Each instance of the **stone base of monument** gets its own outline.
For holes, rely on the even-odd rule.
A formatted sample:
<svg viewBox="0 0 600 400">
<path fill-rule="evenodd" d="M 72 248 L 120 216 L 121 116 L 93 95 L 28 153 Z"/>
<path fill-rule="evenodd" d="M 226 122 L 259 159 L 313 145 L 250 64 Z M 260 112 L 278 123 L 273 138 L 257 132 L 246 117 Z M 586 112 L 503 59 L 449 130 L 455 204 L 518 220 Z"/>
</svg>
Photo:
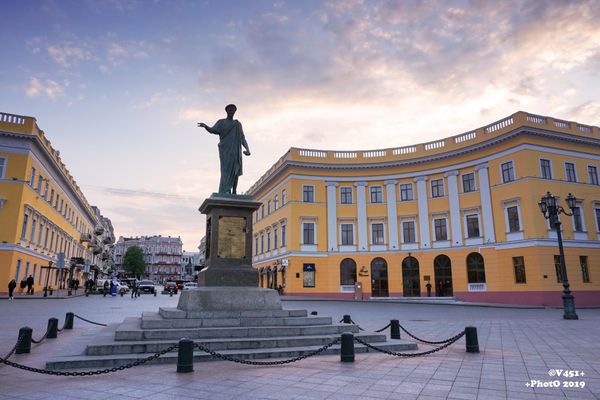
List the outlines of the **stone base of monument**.
<svg viewBox="0 0 600 400">
<path fill-rule="evenodd" d="M 340 337 L 343 332 L 351 332 L 357 337 L 380 348 L 392 351 L 417 350 L 417 345 L 413 342 L 387 339 L 386 334 L 361 331 L 354 325 L 333 322 L 331 317 L 308 315 L 307 310 L 287 310 L 280 307 L 262 308 L 228 309 L 227 302 L 222 299 L 211 303 L 210 309 L 160 308 L 158 312 L 143 313 L 141 318 L 127 318 L 121 323 L 104 328 L 91 337 L 85 336 L 73 341 L 46 363 L 46 367 L 53 370 L 72 369 L 91 369 L 121 366 L 150 356 L 175 344 L 182 338 L 188 338 L 220 354 L 237 359 L 288 359 L 313 352 Z M 177 363 L 177 350 L 157 358 L 151 363 Z M 194 361 L 210 361 L 218 359 L 197 349 L 194 353 Z M 256 296 L 255 303 L 274 304 L 268 291 L 262 290 L 265 294 L 261 300 Z M 340 354 L 340 347 L 338 343 L 320 354 Z M 206 292 L 200 295 L 201 301 L 213 300 L 214 293 Z M 355 342 L 356 353 L 373 351 Z M 192 294 L 185 302 L 196 298 Z"/>
<path fill-rule="evenodd" d="M 182 291 L 177 308 L 182 315 L 188 313 L 192 314 L 196 311 L 231 311 L 254 310 L 281 310 L 282 308 L 279 295 L 275 290 L 252 287 L 218 287 L 201 287 L 189 290 Z"/>
</svg>

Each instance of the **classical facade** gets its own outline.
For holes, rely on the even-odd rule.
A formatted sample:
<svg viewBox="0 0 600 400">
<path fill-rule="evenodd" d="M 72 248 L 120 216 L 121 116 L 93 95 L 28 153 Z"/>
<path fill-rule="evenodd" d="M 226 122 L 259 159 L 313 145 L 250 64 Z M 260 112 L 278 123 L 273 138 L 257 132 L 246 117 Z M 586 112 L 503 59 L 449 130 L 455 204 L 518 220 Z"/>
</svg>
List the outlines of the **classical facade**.
<svg viewBox="0 0 600 400">
<path fill-rule="evenodd" d="M 332 151 L 291 148 L 248 190 L 254 199 L 263 203 L 253 219 L 254 244 L 253 264 L 261 272 L 261 286 L 282 287 L 285 293 L 336 298 L 422 296 L 448 296 L 467 301 L 513 303 L 557 306 L 562 304 L 562 280 L 556 234 L 538 208 L 539 199 L 548 191 L 560 197 L 562 205 L 569 210 L 564 200 L 570 192 L 577 198 L 573 216 L 561 215 L 568 277 L 578 305 L 600 305 L 600 191 L 598 171 L 600 167 L 600 133 L 598 127 L 522 112 L 518 112 L 497 122 L 462 134 L 431 142 L 395 148 L 359 151 Z"/>
<path fill-rule="evenodd" d="M 124 256 L 128 248 L 135 245 L 143 249 L 146 266 L 146 275 L 151 279 L 159 281 L 179 279 L 181 270 L 182 254 L 182 242 L 180 237 L 176 237 L 157 235 L 159 236 L 120 237 L 114 247 L 114 259 L 116 272 L 123 274 L 125 273 L 122 266 Z"/>
<path fill-rule="evenodd" d="M 39 128 L 35 118 L 4 113 L 0 114 L 0 291 L 5 292 L 11 278 L 18 282 L 30 275 L 34 278 L 34 291 L 46 286 L 54 288 L 65 287 L 68 279 L 78 279 L 82 285 L 87 278 L 95 278 L 98 272 L 110 267 L 109 247 L 112 228 L 109 220 L 101 216 L 100 212 L 96 207 L 92 207 L 62 161 L 59 152 L 53 148 L 44 131 Z M 99 233 L 100 227 L 108 224 L 110 228 Z M 101 244 L 97 249 L 95 243 Z"/>
</svg>

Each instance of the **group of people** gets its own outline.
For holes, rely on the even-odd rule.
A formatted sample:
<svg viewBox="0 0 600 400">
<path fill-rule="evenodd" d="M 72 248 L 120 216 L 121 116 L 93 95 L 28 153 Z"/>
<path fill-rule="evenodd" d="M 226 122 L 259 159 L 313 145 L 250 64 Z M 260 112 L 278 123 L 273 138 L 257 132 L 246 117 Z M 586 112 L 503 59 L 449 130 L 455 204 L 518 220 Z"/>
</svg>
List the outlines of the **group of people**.
<svg viewBox="0 0 600 400">
<path fill-rule="evenodd" d="M 21 293 L 27 289 L 26 294 L 29 295 L 34 295 L 34 289 L 33 287 L 34 283 L 34 279 L 32 275 L 29 275 L 25 280 L 25 278 L 21 280 L 19 285 L 21 290 Z M 9 300 L 14 300 L 14 291 L 17 286 L 16 280 L 13 279 L 8 283 Z"/>
</svg>

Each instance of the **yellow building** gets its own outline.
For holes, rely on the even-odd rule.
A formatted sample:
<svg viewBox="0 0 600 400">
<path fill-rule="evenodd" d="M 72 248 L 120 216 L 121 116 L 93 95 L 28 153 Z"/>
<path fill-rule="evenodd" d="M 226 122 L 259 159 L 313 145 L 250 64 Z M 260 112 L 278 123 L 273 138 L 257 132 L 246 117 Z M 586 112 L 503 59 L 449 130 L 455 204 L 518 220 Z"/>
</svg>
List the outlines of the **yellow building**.
<svg viewBox="0 0 600 400">
<path fill-rule="evenodd" d="M 32 275 L 34 282 L 34 292 L 38 292 L 47 284 L 54 289 L 65 287 L 69 276 L 80 281 L 81 286 L 94 269 L 98 270 L 104 264 L 111 259 L 106 246 L 115 240 L 110 221 L 102 217 L 98 209 L 91 207 L 73 178 L 61 160 L 59 152 L 52 147 L 44 132 L 38 128 L 36 118 L 0 113 L 0 292 L 6 293 L 8 282 L 16 278 L 18 294 L 20 281 Z M 55 269 L 63 264 L 65 268 Z"/>
<path fill-rule="evenodd" d="M 336 298 L 361 297 L 355 290 L 355 282 L 362 287 L 363 297 L 428 296 L 450 296 L 467 301 L 551 305 L 562 305 L 562 281 L 556 234 L 538 208 L 539 199 L 548 191 L 559 197 L 563 206 L 569 210 L 564 200 L 570 192 L 577 198 L 573 216 L 561 215 L 568 278 L 578 306 L 600 305 L 600 191 L 598 172 L 600 165 L 600 133 L 598 127 L 520 112 L 494 123 L 456 136 L 432 142 L 382 150 L 334 151 L 290 148 L 248 191 L 255 199 L 263 203 L 254 218 L 253 264 L 261 273 L 261 286 L 277 288 L 281 285 L 286 294 L 307 295 Z"/>
</svg>

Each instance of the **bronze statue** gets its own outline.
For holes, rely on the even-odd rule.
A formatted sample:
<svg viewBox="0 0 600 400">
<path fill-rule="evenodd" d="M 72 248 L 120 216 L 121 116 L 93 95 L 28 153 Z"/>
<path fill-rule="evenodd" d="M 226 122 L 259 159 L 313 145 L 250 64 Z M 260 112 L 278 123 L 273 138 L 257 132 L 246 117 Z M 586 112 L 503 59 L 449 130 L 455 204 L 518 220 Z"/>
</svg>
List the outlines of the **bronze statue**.
<svg viewBox="0 0 600 400">
<path fill-rule="evenodd" d="M 245 148 L 244 154 L 248 156 L 251 154 L 243 132 L 241 122 L 232 118 L 238 108 L 234 104 L 230 104 L 225 107 L 227 118 L 218 120 L 212 128 L 201 122 L 197 126 L 202 127 L 212 134 L 219 135 L 220 139 L 218 146 L 219 150 L 220 164 L 221 174 L 218 194 L 236 194 L 238 179 L 243 173 L 242 164 L 242 155 L 241 146 Z"/>
</svg>

